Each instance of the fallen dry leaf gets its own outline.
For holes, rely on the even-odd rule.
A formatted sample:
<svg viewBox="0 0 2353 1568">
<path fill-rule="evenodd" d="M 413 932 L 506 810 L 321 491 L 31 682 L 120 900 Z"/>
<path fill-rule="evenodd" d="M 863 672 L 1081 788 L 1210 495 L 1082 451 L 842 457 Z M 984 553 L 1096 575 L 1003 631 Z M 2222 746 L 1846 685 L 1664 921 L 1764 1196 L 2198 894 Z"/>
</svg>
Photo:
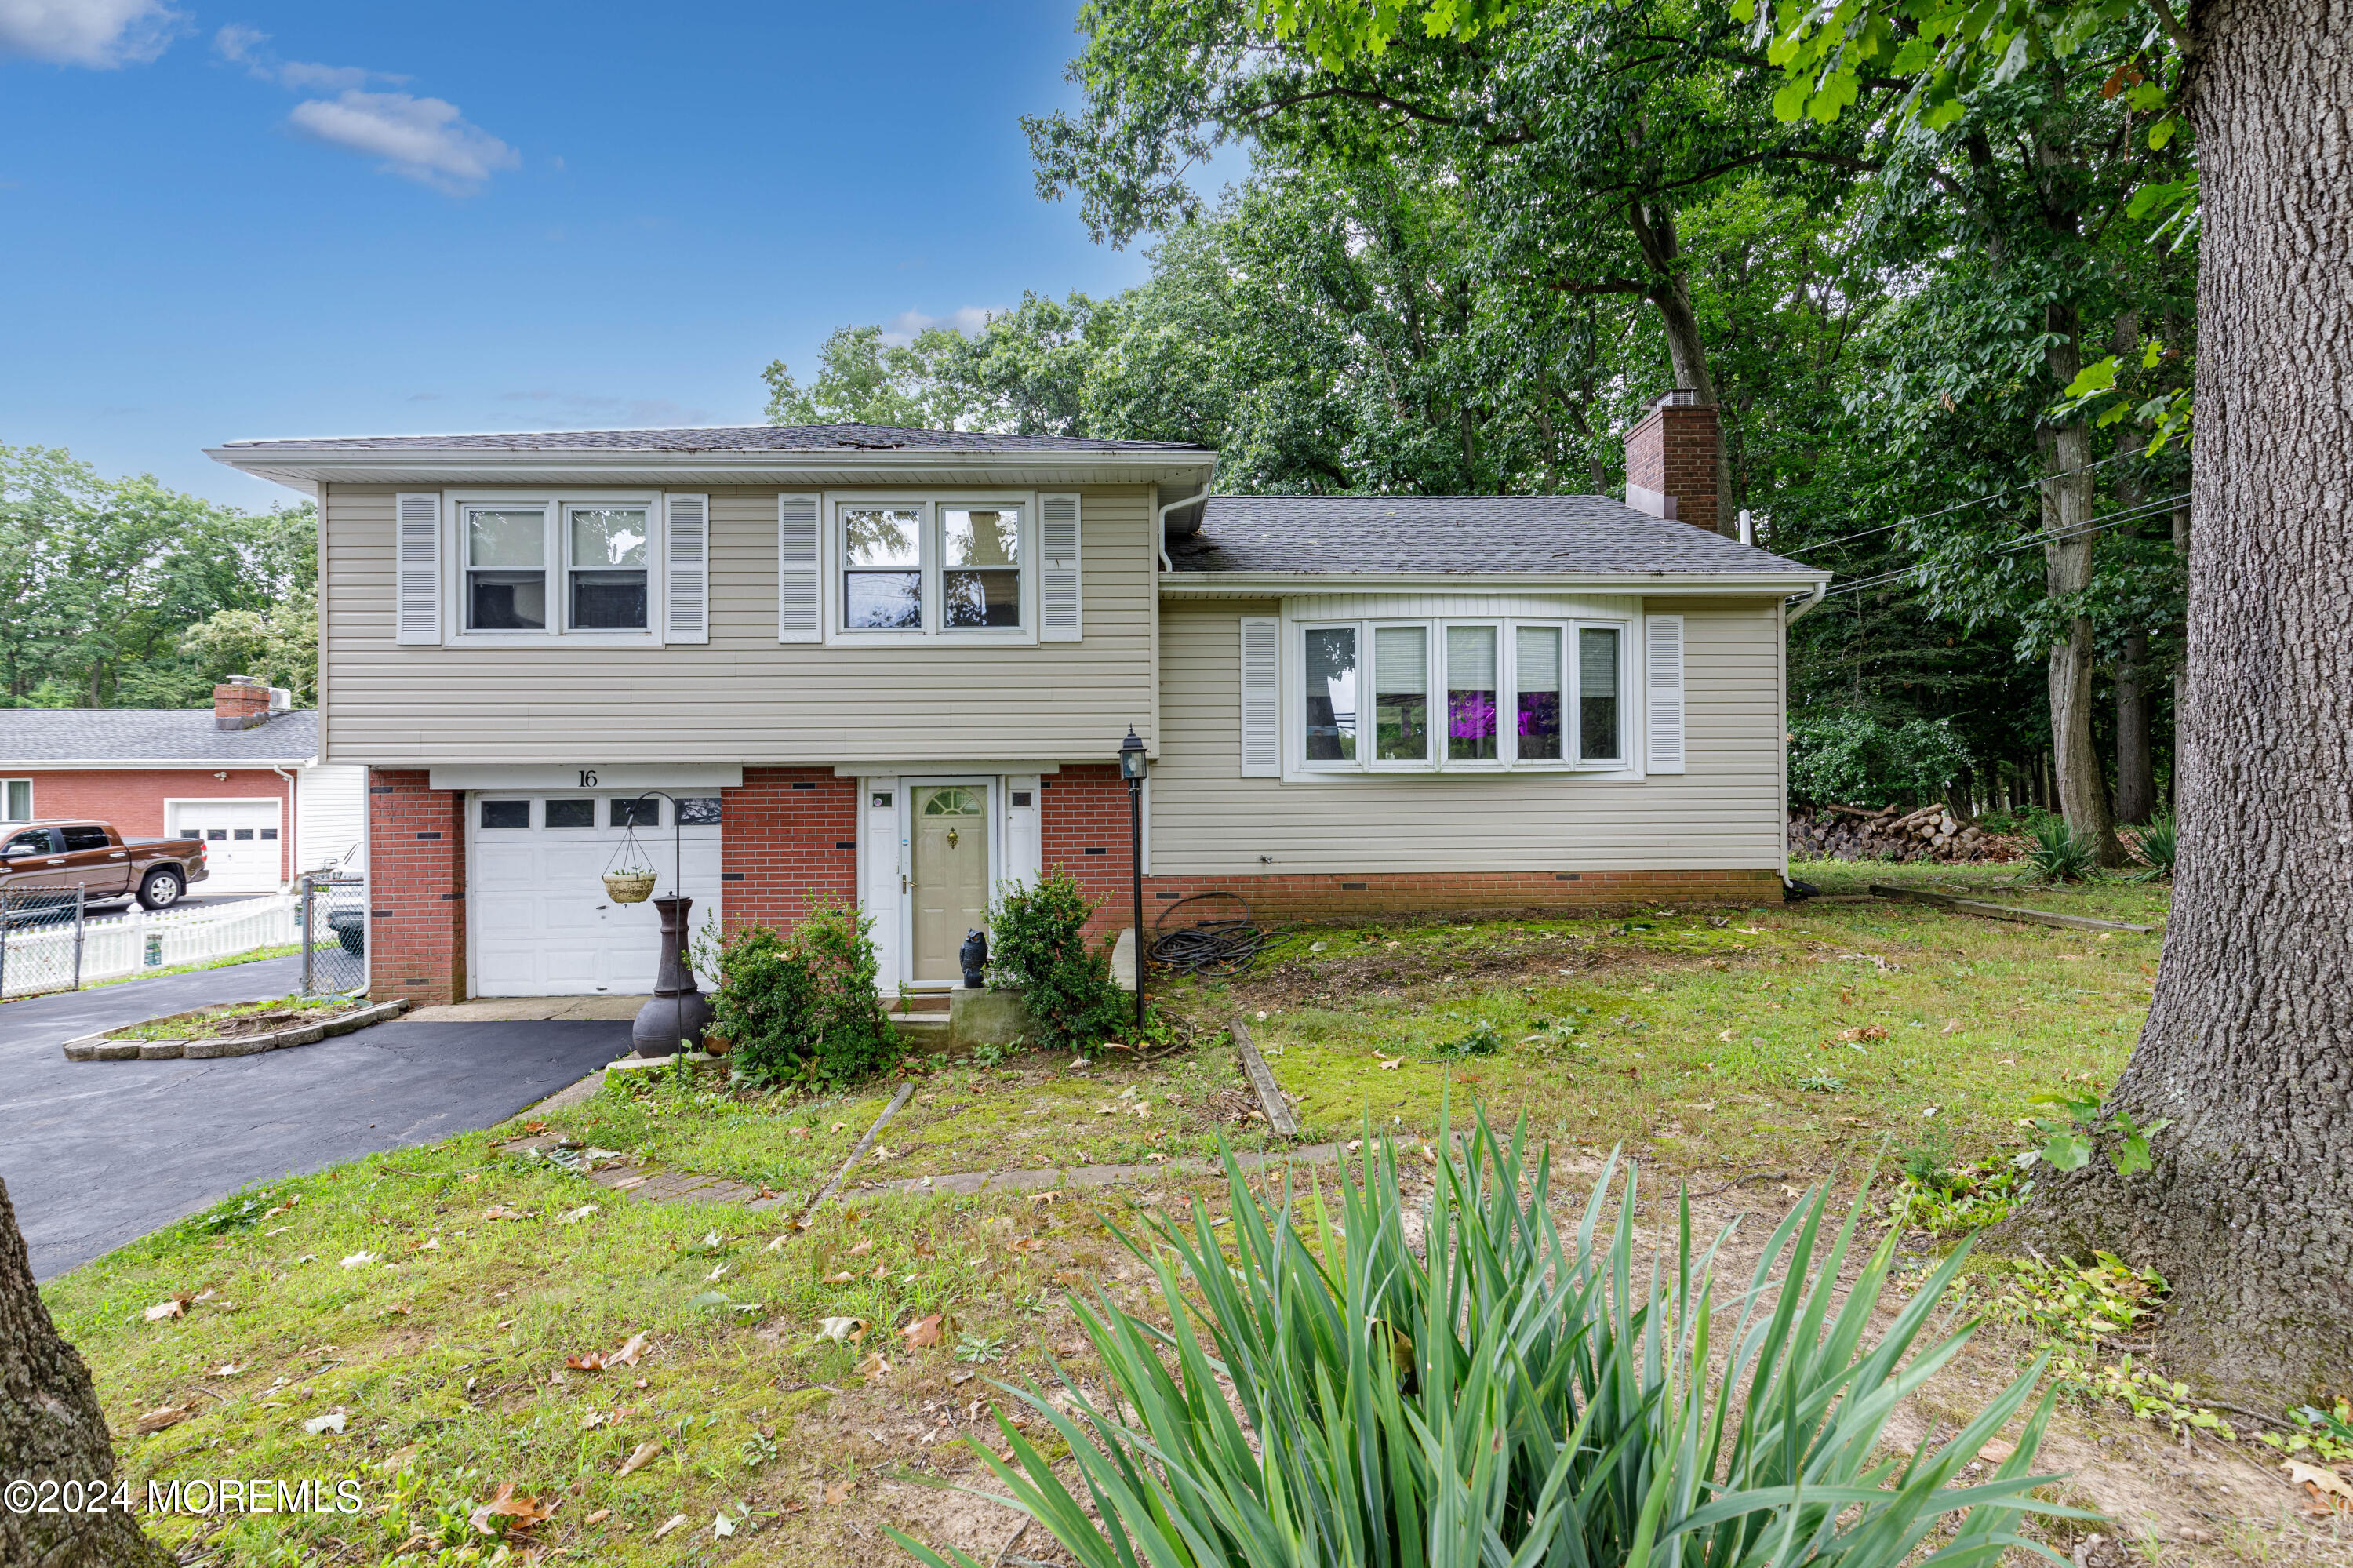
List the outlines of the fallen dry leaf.
<svg viewBox="0 0 2353 1568">
<path fill-rule="evenodd" d="M 681 1513 L 673 1516 L 658 1528 L 651 1538 L 657 1541 L 684 1526 L 689 1522 L 687 1516 Z"/>
<path fill-rule="evenodd" d="M 862 1375 L 872 1377 L 887 1377 L 892 1370 L 892 1364 L 881 1351 L 871 1352 L 855 1369 Z"/>
<path fill-rule="evenodd" d="M 1030 1194 L 1030 1201 L 1035 1204 L 1050 1204 L 1059 1202 L 1062 1195 L 1059 1190 L 1055 1190 Z"/>
<path fill-rule="evenodd" d="M 306 1433 L 315 1436 L 331 1432 L 339 1435 L 344 1432 L 347 1423 L 347 1417 L 344 1412 L 338 1409 L 305 1421 L 302 1425 Z"/>
<path fill-rule="evenodd" d="M 147 1320 L 152 1321 L 181 1318 L 185 1316 L 186 1305 L 193 1300 L 193 1295 L 182 1293 L 145 1309 L 144 1316 Z"/>
<path fill-rule="evenodd" d="M 934 1313 L 918 1319 L 899 1330 L 900 1336 L 911 1350 L 935 1346 L 943 1342 L 943 1314 Z"/>
<path fill-rule="evenodd" d="M 516 1221 L 530 1217 L 526 1213 L 508 1208 L 502 1205 L 493 1204 L 483 1212 L 482 1218 L 486 1221 Z"/>
<path fill-rule="evenodd" d="M 830 1130 L 837 1132 L 846 1130 L 848 1124 L 839 1121 L 833 1124 Z"/>
<path fill-rule="evenodd" d="M 623 1461 L 617 1473 L 620 1477 L 627 1477 L 651 1461 L 663 1449 L 662 1440 L 656 1438 L 639 1444 Z"/>
<path fill-rule="evenodd" d="M 2015 1451 L 2015 1445 L 2005 1441 L 1996 1440 L 1988 1443 L 1978 1451 L 1978 1458 L 1989 1464 L 1999 1464 L 2009 1459 Z"/>
<path fill-rule="evenodd" d="M 818 1337 L 838 1342 L 857 1343 L 862 1340 L 869 1327 L 864 1319 L 852 1317 L 830 1317 L 821 1319 Z"/>
<path fill-rule="evenodd" d="M 846 1480 L 827 1485 L 823 1496 L 824 1506 L 834 1506 L 847 1501 L 852 1491 L 854 1483 Z"/>
<path fill-rule="evenodd" d="M 872 1238 L 865 1238 L 851 1246 L 849 1250 L 850 1255 L 860 1255 L 871 1251 L 874 1245 Z"/>
<path fill-rule="evenodd" d="M 559 1217 L 559 1224 L 570 1225 L 580 1222 L 599 1212 L 599 1205 L 590 1203 L 568 1212 Z"/>
<path fill-rule="evenodd" d="M 607 1509 L 600 1509 L 586 1516 L 585 1522 L 590 1525 L 599 1524 L 610 1516 L 611 1510 Z"/>
<path fill-rule="evenodd" d="M 1962 1021 L 1958 1018 L 1950 1018 L 1939 1032 L 1940 1035 L 1950 1035 L 1959 1032 L 1963 1027 Z"/>
<path fill-rule="evenodd" d="M 1044 1249 L 1047 1244 L 1044 1239 L 1037 1237 L 1023 1237 L 1014 1240 L 1010 1245 L 1010 1249 L 1018 1253 L 1030 1253 Z"/>
<path fill-rule="evenodd" d="M 645 1336 L 641 1333 L 633 1335 L 618 1349 L 611 1352 L 592 1352 L 579 1356 L 566 1355 L 565 1365 L 570 1370 L 597 1372 L 617 1366 L 637 1364 L 645 1351 Z"/>
<path fill-rule="evenodd" d="M 826 1277 L 824 1282 L 832 1284 L 849 1283 L 854 1281 L 855 1277 L 850 1271 L 842 1270 Z"/>
<path fill-rule="evenodd" d="M 1377 1057 L 1380 1071 L 1398 1071 L 1404 1060 L 1402 1056 L 1392 1058 Z"/>
<path fill-rule="evenodd" d="M 2347 1503 L 2353 1503 L 2353 1486 L 2333 1470 L 2289 1459 L 2282 1466 L 2288 1475 L 2291 1486 L 2308 1487 L 2316 1498 L 2325 1503 L 2332 1496 L 2347 1499 Z"/>
<path fill-rule="evenodd" d="M 176 1425 L 192 1414 L 192 1407 L 187 1405 L 160 1407 L 142 1414 L 136 1418 L 133 1428 L 141 1435 L 152 1434 Z"/>
</svg>

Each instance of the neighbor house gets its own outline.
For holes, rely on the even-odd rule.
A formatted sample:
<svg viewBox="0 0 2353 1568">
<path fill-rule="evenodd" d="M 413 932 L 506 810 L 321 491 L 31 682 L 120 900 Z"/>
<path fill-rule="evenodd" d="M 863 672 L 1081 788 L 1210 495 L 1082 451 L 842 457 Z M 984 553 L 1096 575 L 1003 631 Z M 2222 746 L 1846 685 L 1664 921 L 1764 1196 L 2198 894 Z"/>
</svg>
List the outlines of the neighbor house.
<svg viewBox="0 0 2353 1568">
<path fill-rule="evenodd" d="M 602 874 L 642 863 L 730 925 L 788 922 L 814 900 L 853 902 L 873 919 L 885 989 L 946 987 L 996 885 L 1064 865 L 1105 903 L 1104 927 L 1128 924 L 1131 816 L 1114 756 L 1131 726 L 1153 760 L 1145 803 L 1146 917 L 1196 892 L 1233 892 L 1263 920 L 1779 899 L 1784 857 L 1784 628 L 1827 578 L 1714 532 L 1715 413 L 1680 394 L 1652 411 L 1630 440 L 1630 496 L 1261 497 L 1205 494 L 1217 454 L 1188 444 L 833 426 L 236 442 L 212 455 L 319 501 L 323 757 L 370 768 L 371 957 L 378 987 L 420 999 L 646 990 L 655 959 L 652 911 L 606 898 Z"/>
<path fill-rule="evenodd" d="M 239 677 L 216 687 L 210 709 L 0 709 L 0 824 L 74 818 L 111 824 L 126 838 L 196 834 L 206 840 L 208 877 L 194 890 L 198 896 L 279 891 L 303 871 L 364 864 L 364 768 L 325 764 L 320 760 L 318 715 L 291 707 L 288 692 Z"/>
</svg>

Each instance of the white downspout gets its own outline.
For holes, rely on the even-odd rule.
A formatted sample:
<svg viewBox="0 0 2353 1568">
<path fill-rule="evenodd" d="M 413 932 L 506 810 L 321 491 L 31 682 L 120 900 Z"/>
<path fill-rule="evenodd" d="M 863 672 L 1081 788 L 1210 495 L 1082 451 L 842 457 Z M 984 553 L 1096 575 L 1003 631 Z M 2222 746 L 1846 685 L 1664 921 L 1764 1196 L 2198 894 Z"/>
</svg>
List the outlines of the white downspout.
<svg viewBox="0 0 2353 1568">
<path fill-rule="evenodd" d="M 285 782 L 287 807 L 283 830 L 284 839 L 285 874 L 281 878 L 281 891 L 290 891 L 301 867 L 297 824 L 299 818 L 296 780 L 285 769 L 271 763 L 270 769 Z"/>
<path fill-rule="evenodd" d="M 1166 519 L 1170 513 L 1180 507 L 1201 503 L 1206 500 L 1207 487 L 1206 482 L 1201 490 L 1159 507 L 1156 515 L 1155 542 L 1161 571 L 1173 573 L 1173 563 L 1166 550 Z"/>
<path fill-rule="evenodd" d="M 1829 580 L 1825 579 L 1817 583 L 1807 596 L 1792 609 L 1785 599 L 1783 623 L 1785 628 L 1815 609 L 1824 599 L 1829 585 Z"/>
</svg>

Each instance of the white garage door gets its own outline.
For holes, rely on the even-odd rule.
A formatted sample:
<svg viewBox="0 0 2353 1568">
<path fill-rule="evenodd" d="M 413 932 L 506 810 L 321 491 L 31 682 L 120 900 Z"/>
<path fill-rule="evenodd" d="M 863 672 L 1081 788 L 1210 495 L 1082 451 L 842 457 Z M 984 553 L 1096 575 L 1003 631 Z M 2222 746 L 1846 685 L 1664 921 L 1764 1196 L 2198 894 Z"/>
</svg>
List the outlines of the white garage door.
<svg viewBox="0 0 2353 1568">
<path fill-rule="evenodd" d="M 201 836 L 206 842 L 208 876 L 188 891 L 199 896 L 232 893 L 275 893 L 282 884 L 281 838 L 281 800 L 248 798 L 216 800 L 183 800 L 173 802 L 166 832 L 171 834 Z"/>
<path fill-rule="evenodd" d="M 657 873 L 656 895 L 668 895 L 678 885 L 675 842 L 683 849 L 685 893 L 695 901 L 689 923 L 698 933 L 717 920 L 721 906 L 719 796 L 683 797 L 684 823 L 674 828 L 672 802 L 659 795 L 636 804 L 625 797 L 584 792 L 553 795 L 482 792 L 469 796 L 470 992 L 484 997 L 649 993 L 657 974 L 659 922 L 652 904 L 620 905 L 610 900 L 602 879 L 628 834 L 628 812 L 638 811 L 633 832 L 645 863 Z"/>
</svg>

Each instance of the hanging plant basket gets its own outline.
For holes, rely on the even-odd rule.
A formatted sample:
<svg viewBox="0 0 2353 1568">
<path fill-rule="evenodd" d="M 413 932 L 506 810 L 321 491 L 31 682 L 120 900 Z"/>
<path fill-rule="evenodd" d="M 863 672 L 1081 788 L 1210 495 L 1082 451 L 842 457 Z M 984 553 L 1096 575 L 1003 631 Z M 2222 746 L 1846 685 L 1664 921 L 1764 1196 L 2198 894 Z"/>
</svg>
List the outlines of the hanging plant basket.
<svg viewBox="0 0 2353 1568">
<path fill-rule="evenodd" d="M 656 885 L 656 874 L 650 871 L 623 871 L 606 874 L 602 879 L 611 901 L 628 904 L 643 903 L 650 896 Z"/>
</svg>

